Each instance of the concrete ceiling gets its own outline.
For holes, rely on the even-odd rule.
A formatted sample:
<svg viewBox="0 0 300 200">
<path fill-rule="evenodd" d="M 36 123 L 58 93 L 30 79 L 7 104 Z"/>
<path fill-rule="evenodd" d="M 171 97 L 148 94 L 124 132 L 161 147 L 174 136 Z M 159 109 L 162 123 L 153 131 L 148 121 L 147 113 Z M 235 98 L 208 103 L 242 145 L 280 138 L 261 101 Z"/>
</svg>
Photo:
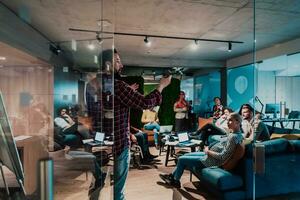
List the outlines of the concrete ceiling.
<svg viewBox="0 0 300 200">
<path fill-rule="evenodd" d="M 253 35 L 254 31 L 253 24 L 253 0 L 247 0 L 129 0 L 87 0 L 4 0 L 0 0 L 2 2 L 21 17 L 51 40 L 55 42 L 95 38 L 95 33 L 72 32 L 67 29 L 72 28 L 78 28 L 94 30 L 101 30 L 96 21 L 100 19 L 107 19 L 113 24 L 109 27 L 103 27 L 107 31 L 134 33 L 149 35 L 160 35 L 240 41 L 244 44 L 234 44 L 232 53 L 227 52 L 228 44 L 224 43 L 200 42 L 197 49 L 192 49 L 193 41 L 150 38 L 152 46 L 148 47 L 144 44 L 142 37 L 115 36 L 113 40 L 105 40 L 101 47 L 95 40 L 96 49 L 92 51 L 86 48 L 88 42 L 79 42 L 77 52 L 72 51 L 70 42 L 61 43 L 64 50 L 76 61 L 75 65 L 82 67 L 95 67 L 94 56 L 98 54 L 102 48 L 106 48 L 114 44 L 120 52 L 125 65 L 134 66 L 165 67 L 182 66 L 190 68 L 213 67 L 224 67 L 224 61 L 253 51 Z M 300 0 L 256 0 L 256 37 L 258 49 L 268 47 L 280 42 L 291 40 L 300 36 Z"/>
<path fill-rule="evenodd" d="M 34 67 L 32 66 L 39 67 L 48 67 L 50 66 L 46 63 L 24 52 L 10 46 L 4 43 L 0 42 L 0 68 L 12 66 L 21 66 L 19 67 L 29 66 Z"/>
</svg>

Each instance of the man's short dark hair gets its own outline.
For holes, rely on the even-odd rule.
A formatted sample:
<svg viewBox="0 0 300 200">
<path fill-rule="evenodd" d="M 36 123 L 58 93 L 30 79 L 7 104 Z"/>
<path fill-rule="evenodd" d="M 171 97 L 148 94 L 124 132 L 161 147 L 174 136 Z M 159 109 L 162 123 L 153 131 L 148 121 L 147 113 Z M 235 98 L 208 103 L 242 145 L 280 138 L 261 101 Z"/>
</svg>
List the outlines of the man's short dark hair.
<svg viewBox="0 0 300 200">
<path fill-rule="evenodd" d="M 64 108 L 66 110 L 66 114 L 68 112 L 68 108 L 66 107 L 61 107 L 57 109 L 57 115 L 61 116 L 59 115 L 61 115 L 61 112 Z"/>
<path fill-rule="evenodd" d="M 254 113 L 254 108 L 249 104 L 243 104 L 240 108 L 239 112 L 240 116 L 242 113 L 242 109 L 247 108 L 250 112 Z"/>
</svg>

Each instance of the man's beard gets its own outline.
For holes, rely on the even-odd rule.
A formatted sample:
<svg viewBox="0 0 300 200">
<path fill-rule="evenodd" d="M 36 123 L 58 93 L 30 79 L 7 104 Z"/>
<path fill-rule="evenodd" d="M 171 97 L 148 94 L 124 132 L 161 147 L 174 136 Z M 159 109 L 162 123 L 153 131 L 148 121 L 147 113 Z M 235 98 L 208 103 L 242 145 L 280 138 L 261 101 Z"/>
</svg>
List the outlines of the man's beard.
<svg viewBox="0 0 300 200">
<path fill-rule="evenodd" d="M 118 80 L 121 80 L 121 76 L 119 71 L 115 71 L 114 74 L 114 78 Z"/>
</svg>

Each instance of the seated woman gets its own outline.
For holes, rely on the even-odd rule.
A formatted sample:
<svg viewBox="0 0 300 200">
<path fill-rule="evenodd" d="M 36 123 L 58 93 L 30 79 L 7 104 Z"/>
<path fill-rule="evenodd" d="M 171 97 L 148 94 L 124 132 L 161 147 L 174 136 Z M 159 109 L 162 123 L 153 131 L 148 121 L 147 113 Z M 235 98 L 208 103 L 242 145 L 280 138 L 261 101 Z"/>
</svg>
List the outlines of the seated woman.
<svg viewBox="0 0 300 200">
<path fill-rule="evenodd" d="M 226 135 L 229 131 L 227 123 L 228 123 L 228 118 L 230 114 L 231 113 L 233 112 L 232 109 L 228 108 L 224 108 L 222 112 L 225 113 L 214 123 L 208 123 L 201 128 L 201 129 L 197 131 L 194 135 L 197 135 L 198 139 L 203 140 L 201 141 L 205 144 L 207 144 L 208 137 L 211 135 Z"/>
<path fill-rule="evenodd" d="M 141 120 L 144 125 L 145 123 L 144 128 L 146 130 L 153 130 L 154 134 L 154 142 L 156 147 L 158 147 L 158 133 L 160 129 L 159 121 L 157 112 L 158 112 L 159 107 L 158 106 L 152 109 L 144 110 L 143 113 Z"/>
<path fill-rule="evenodd" d="M 151 154 L 149 150 L 148 139 L 148 135 L 140 130 L 132 126 L 130 128 L 131 137 L 131 141 L 134 143 L 136 143 L 141 147 L 144 158 L 143 158 L 142 162 L 146 163 L 151 161 L 155 158 L 159 156 L 155 155 L 157 156 Z"/>
<path fill-rule="evenodd" d="M 177 165 L 173 173 L 169 174 L 160 174 L 160 176 L 168 185 L 173 186 L 179 188 L 181 187 L 180 180 L 181 176 L 182 176 L 185 169 L 191 169 L 194 167 L 203 168 L 215 166 L 218 167 L 223 165 L 235 152 L 237 145 L 242 144 L 243 138 L 240 128 L 242 120 L 241 116 L 237 113 L 231 113 L 228 119 L 228 127 L 231 132 L 228 137 L 226 141 L 217 143 L 210 148 L 206 147 L 204 148 L 204 152 L 195 152 L 189 153 L 179 157 Z"/>
</svg>

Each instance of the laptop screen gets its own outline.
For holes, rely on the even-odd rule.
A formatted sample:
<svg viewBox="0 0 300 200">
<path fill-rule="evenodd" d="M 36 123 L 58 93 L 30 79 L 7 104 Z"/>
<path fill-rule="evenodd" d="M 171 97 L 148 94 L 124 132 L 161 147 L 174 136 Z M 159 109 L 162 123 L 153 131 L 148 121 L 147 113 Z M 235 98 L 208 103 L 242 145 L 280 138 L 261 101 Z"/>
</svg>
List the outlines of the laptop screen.
<svg viewBox="0 0 300 200">
<path fill-rule="evenodd" d="M 179 142 L 184 142 L 189 140 L 189 138 L 187 132 L 183 133 L 178 134 L 178 136 Z"/>
<path fill-rule="evenodd" d="M 173 125 L 167 125 L 165 126 L 160 126 L 160 132 L 162 133 L 171 132 L 173 127 Z"/>
<path fill-rule="evenodd" d="M 104 138 L 105 134 L 100 132 L 96 132 L 95 139 L 95 141 L 103 142 L 104 140 Z"/>
</svg>

